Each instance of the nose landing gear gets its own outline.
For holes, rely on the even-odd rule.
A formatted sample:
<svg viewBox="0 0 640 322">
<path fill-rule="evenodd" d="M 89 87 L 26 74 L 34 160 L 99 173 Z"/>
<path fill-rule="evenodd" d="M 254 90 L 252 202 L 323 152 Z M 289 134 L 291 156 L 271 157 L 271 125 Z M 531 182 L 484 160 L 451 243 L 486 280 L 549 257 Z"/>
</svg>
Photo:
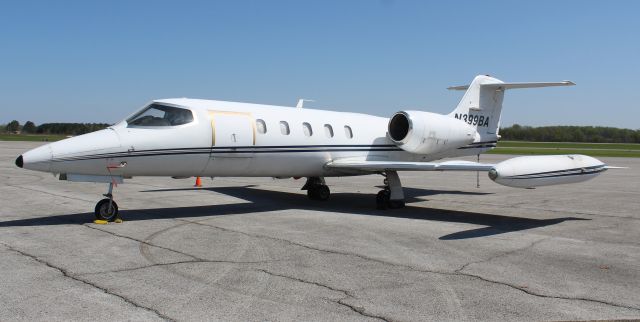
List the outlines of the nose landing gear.
<svg viewBox="0 0 640 322">
<path fill-rule="evenodd" d="M 101 220 L 109 222 L 110 221 L 114 221 L 119 218 L 118 213 L 118 207 L 115 201 L 113 201 L 113 197 L 112 193 L 113 189 L 113 182 L 109 183 L 109 188 L 107 193 L 102 196 L 108 197 L 101 200 L 96 204 L 95 211 L 95 217 L 97 220 Z"/>
</svg>

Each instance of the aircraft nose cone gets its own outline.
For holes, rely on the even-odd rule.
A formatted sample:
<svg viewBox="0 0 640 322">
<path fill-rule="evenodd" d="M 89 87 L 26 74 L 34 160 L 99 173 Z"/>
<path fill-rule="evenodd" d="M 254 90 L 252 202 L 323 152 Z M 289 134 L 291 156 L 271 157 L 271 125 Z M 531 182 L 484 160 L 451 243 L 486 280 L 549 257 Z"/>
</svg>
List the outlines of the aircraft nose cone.
<svg viewBox="0 0 640 322">
<path fill-rule="evenodd" d="M 52 155 L 51 151 L 50 144 L 47 144 L 25 152 L 17 158 L 15 163 L 19 167 L 31 170 L 50 172 L 51 163 Z"/>
<path fill-rule="evenodd" d="M 15 161 L 16 166 L 19 166 L 17 167 L 22 168 L 24 163 L 23 161 L 23 157 L 21 154 Z"/>
</svg>

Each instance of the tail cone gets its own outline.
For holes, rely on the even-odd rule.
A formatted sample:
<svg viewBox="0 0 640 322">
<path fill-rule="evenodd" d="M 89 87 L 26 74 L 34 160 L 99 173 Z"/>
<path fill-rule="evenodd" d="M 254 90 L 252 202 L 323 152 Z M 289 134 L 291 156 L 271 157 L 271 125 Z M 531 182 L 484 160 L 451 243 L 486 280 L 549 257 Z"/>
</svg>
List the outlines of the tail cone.
<svg viewBox="0 0 640 322">
<path fill-rule="evenodd" d="M 201 178 L 198 176 L 196 179 L 195 185 L 193 186 L 198 187 L 202 187 Z"/>
</svg>

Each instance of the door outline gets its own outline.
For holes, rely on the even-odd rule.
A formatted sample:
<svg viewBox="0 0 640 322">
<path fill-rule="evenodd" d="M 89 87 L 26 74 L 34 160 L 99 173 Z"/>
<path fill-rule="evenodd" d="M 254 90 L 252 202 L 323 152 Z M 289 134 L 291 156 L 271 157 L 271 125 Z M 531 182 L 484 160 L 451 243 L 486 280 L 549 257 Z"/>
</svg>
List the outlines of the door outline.
<svg viewBox="0 0 640 322">
<path fill-rule="evenodd" d="M 211 120 L 212 136 L 212 147 L 216 147 L 216 125 L 215 123 L 216 115 L 220 115 L 241 116 L 246 117 L 252 129 L 252 145 L 255 146 L 256 142 L 256 129 L 255 120 L 251 112 L 246 112 L 222 111 L 213 110 L 209 110 L 209 116 Z M 236 147 L 229 147 L 234 149 Z"/>
</svg>

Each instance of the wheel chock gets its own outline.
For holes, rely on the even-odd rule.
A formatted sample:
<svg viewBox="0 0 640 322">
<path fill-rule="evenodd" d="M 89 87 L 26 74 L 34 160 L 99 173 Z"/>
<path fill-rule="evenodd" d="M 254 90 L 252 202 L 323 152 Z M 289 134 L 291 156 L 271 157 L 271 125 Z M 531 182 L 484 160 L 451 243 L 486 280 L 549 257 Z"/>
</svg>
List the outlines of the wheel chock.
<svg viewBox="0 0 640 322">
<path fill-rule="evenodd" d="M 104 220 L 100 220 L 96 219 L 95 221 L 94 219 L 94 224 L 101 224 L 103 225 L 108 224 L 108 221 Z"/>
<path fill-rule="evenodd" d="M 123 223 L 123 220 L 120 218 L 116 218 L 114 221 L 114 223 Z"/>
</svg>

